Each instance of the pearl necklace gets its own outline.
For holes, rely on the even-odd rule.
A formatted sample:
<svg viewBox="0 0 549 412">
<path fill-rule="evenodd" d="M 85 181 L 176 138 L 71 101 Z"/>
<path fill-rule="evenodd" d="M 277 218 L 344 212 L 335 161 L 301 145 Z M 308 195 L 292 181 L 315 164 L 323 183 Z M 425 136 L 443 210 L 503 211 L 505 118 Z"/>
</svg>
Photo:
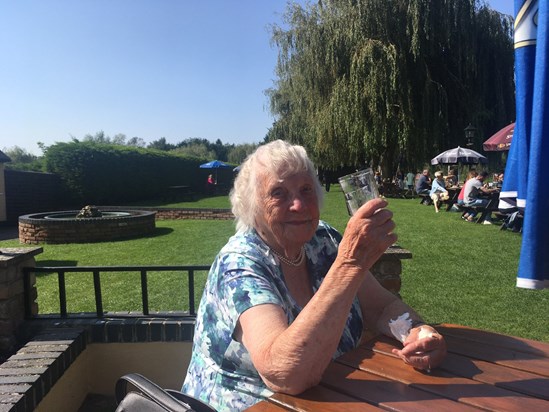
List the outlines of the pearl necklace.
<svg viewBox="0 0 549 412">
<path fill-rule="evenodd" d="M 298 256 L 296 259 L 291 260 L 285 256 L 279 253 L 275 250 L 271 248 L 271 251 L 278 257 L 280 261 L 294 267 L 300 266 L 304 260 L 305 255 L 304 251 L 304 247 L 302 247 Z"/>
</svg>

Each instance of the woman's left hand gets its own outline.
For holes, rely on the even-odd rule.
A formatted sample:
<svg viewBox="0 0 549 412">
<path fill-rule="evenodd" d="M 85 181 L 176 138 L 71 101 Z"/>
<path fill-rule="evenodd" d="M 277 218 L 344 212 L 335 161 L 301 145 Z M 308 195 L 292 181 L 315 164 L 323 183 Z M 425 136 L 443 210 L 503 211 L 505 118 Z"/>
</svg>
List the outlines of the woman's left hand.
<svg viewBox="0 0 549 412">
<path fill-rule="evenodd" d="M 393 349 L 393 353 L 402 359 L 408 364 L 415 368 L 429 371 L 434 368 L 440 365 L 446 356 L 446 344 L 444 338 L 435 329 L 428 325 L 422 325 L 411 330 L 409 335 L 403 343 L 404 347 L 402 350 Z"/>
</svg>

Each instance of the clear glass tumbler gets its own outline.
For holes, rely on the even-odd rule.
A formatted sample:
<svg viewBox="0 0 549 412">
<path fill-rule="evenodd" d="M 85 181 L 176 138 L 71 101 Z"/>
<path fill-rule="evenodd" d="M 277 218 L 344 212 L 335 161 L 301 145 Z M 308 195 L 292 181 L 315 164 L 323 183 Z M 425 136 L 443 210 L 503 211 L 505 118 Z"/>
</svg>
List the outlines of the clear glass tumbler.
<svg viewBox="0 0 549 412">
<path fill-rule="evenodd" d="M 374 173 L 371 168 L 369 168 L 339 178 L 339 182 L 345 197 L 347 208 L 350 215 L 353 215 L 362 205 L 370 200 L 380 197 L 377 185 L 374 178 Z"/>
</svg>

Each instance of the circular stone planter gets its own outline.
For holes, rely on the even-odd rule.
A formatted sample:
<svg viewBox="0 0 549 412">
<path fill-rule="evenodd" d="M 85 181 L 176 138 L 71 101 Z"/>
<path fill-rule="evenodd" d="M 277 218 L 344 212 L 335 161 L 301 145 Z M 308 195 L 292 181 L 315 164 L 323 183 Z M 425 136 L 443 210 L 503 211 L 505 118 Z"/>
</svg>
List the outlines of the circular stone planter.
<svg viewBox="0 0 549 412">
<path fill-rule="evenodd" d="M 54 244 L 100 242 L 143 236 L 155 230 L 155 211 L 105 209 L 101 210 L 103 217 L 81 218 L 75 218 L 79 211 L 48 212 L 25 215 L 19 217 L 19 243 L 32 244 L 47 243 Z"/>
</svg>

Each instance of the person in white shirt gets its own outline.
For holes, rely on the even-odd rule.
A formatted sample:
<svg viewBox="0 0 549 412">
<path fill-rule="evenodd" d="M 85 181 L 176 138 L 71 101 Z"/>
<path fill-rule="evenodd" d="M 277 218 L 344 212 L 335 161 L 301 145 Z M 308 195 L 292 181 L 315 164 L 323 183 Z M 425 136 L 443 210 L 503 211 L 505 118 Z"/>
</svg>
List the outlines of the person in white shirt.
<svg viewBox="0 0 549 412">
<path fill-rule="evenodd" d="M 482 185 L 484 181 L 488 175 L 488 172 L 482 171 L 474 178 L 469 179 L 465 184 L 464 191 L 464 205 L 467 207 L 476 206 L 485 207 L 489 205 L 490 199 L 488 198 L 481 198 L 480 195 L 482 193 L 487 194 L 491 194 L 495 190 L 486 188 Z M 490 224 L 491 220 L 491 214 L 488 214 L 485 220 L 485 224 Z"/>
<path fill-rule="evenodd" d="M 430 192 L 431 199 L 432 199 L 434 204 L 436 213 L 440 212 L 439 211 L 439 202 L 441 202 L 448 199 L 448 191 L 446 190 L 445 183 L 442 172 L 438 171 L 435 174 L 435 180 L 433 180 Z"/>
</svg>

